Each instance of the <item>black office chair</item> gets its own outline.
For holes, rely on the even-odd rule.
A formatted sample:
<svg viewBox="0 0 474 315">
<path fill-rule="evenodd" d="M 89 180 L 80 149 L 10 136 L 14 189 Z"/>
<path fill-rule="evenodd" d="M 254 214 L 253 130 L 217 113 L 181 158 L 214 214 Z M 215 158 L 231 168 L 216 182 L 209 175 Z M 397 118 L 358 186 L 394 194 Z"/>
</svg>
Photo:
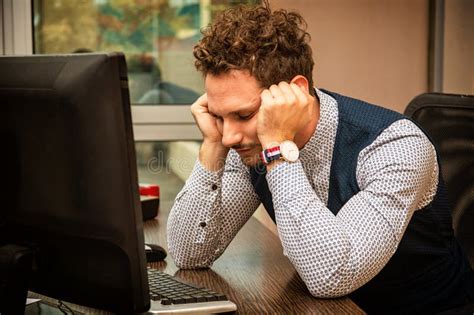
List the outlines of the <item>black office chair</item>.
<svg viewBox="0 0 474 315">
<path fill-rule="evenodd" d="M 411 101 L 403 113 L 415 121 L 429 134 L 438 150 L 444 180 L 447 188 L 449 200 L 452 206 L 453 226 L 455 234 L 466 251 L 472 267 L 474 267 L 474 96 L 434 93 L 427 93 L 418 96 Z"/>
</svg>

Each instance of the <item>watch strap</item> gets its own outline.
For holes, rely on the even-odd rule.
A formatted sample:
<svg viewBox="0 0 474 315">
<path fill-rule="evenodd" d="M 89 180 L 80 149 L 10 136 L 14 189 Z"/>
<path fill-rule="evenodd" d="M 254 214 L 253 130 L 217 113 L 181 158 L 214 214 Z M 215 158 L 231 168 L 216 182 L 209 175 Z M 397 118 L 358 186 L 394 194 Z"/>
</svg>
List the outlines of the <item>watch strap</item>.
<svg viewBox="0 0 474 315">
<path fill-rule="evenodd" d="M 263 164 L 266 165 L 275 160 L 277 160 L 281 158 L 280 146 L 276 146 L 274 147 L 268 148 L 264 150 L 260 153 L 260 158 Z"/>
</svg>

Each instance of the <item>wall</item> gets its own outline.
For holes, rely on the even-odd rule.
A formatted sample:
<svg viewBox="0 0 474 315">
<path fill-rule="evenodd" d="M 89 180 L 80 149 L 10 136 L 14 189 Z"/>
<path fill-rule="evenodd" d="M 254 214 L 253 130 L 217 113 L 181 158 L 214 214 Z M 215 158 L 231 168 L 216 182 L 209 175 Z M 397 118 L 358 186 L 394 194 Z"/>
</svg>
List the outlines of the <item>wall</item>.
<svg viewBox="0 0 474 315">
<path fill-rule="evenodd" d="M 301 14 L 308 23 L 308 31 L 312 37 L 311 43 L 315 60 L 314 80 L 317 86 L 366 100 L 402 112 L 410 100 L 417 95 L 427 91 L 428 45 L 428 0 L 294 0 L 290 1 L 280 0 L 269 0 L 272 8 L 282 8 L 295 10 Z"/>
<path fill-rule="evenodd" d="M 443 64 L 444 74 L 443 91 L 447 93 L 468 94 L 474 95 L 474 1 L 470 0 L 446 0 L 445 15 L 445 33 L 444 60 Z"/>
</svg>

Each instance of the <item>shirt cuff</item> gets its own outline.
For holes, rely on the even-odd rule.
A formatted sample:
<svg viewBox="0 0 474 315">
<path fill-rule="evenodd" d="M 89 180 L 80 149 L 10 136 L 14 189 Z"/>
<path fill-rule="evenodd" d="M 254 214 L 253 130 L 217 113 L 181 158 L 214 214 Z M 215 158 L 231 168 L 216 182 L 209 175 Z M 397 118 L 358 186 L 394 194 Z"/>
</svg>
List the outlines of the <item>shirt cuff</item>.
<svg viewBox="0 0 474 315">
<path fill-rule="evenodd" d="M 197 160 L 195 164 L 194 168 L 190 176 L 186 182 L 186 190 L 194 194 L 203 195 L 207 195 L 211 193 L 220 191 L 221 187 L 222 177 L 224 170 L 224 168 L 218 171 L 211 171 L 207 169 Z"/>
</svg>

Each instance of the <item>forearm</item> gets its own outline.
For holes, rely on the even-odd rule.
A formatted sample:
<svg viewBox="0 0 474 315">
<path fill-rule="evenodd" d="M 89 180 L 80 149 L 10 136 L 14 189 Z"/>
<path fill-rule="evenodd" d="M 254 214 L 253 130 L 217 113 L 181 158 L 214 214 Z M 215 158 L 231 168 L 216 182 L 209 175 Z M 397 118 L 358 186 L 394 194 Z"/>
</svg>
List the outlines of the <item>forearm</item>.
<svg viewBox="0 0 474 315">
<path fill-rule="evenodd" d="M 267 174 L 267 180 L 272 194 L 278 231 L 286 255 L 292 263 L 313 295 L 319 297 L 334 297 L 346 294 L 351 284 L 346 282 L 353 276 L 350 259 L 353 249 L 350 237 L 340 221 L 324 204 L 315 193 L 306 177 L 300 164 L 292 164 L 284 163 L 275 167 Z M 283 178 L 287 177 L 284 173 L 291 173 L 298 185 L 285 185 Z"/>
<path fill-rule="evenodd" d="M 209 267 L 222 253 L 240 229 L 251 216 L 260 203 L 255 193 L 248 177 L 248 173 L 242 168 L 236 166 L 236 161 L 240 161 L 234 151 L 234 157 L 230 158 L 224 169 L 217 172 L 212 172 L 205 169 L 200 163 L 196 163 L 195 169 L 183 189 L 178 195 L 168 220 L 168 242 L 171 255 L 180 268 L 192 268 Z"/>
<path fill-rule="evenodd" d="M 204 141 L 200 148 L 199 159 L 190 177 L 176 199 L 168 220 L 168 238 L 170 253 L 174 258 L 177 265 L 184 268 L 209 267 L 215 259 L 214 254 L 219 242 L 217 238 L 220 218 L 217 214 L 221 205 L 221 187 L 223 171 L 228 150 L 219 143 Z"/>
<path fill-rule="evenodd" d="M 336 297 L 346 295 L 364 284 L 380 271 L 393 254 L 397 247 L 399 236 L 386 219 L 362 194 L 351 199 L 339 212 L 337 216 L 332 213 L 319 198 L 312 188 L 300 163 L 276 166 L 267 176 L 269 187 L 272 193 L 278 229 L 285 253 L 295 267 L 312 294 L 318 297 Z M 297 185 L 284 185 L 289 173 Z M 371 233 L 378 230 L 384 233 L 380 236 L 374 237 Z M 407 221 L 410 215 L 406 213 Z"/>
<path fill-rule="evenodd" d="M 221 206 L 221 184 L 223 169 L 217 172 L 212 172 L 205 169 L 198 161 L 193 171 L 182 190 L 178 193 L 168 219 L 167 230 L 169 251 L 178 266 L 184 268 L 197 268 L 210 266 L 215 259 L 213 254 L 219 244 L 218 233 L 220 217 L 218 213 Z"/>
</svg>

